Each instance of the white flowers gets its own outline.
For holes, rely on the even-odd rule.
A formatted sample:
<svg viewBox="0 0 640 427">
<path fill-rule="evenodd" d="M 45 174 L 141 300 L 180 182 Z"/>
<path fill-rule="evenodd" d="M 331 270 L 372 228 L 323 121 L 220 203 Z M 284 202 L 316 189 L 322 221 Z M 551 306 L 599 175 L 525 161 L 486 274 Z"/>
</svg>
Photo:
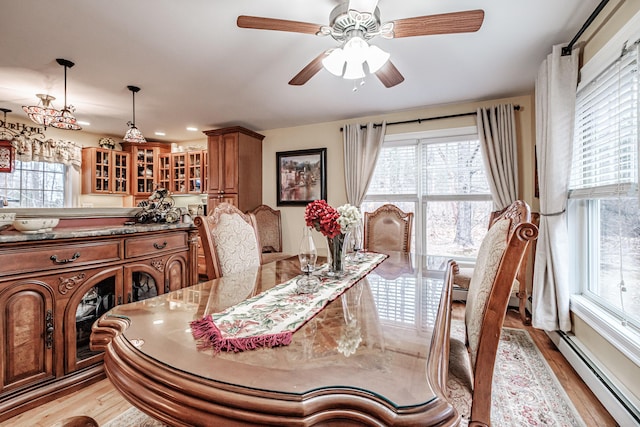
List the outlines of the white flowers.
<svg viewBox="0 0 640 427">
<path fill-rule="evenodd" d="M 340 227 L 342 233 L 346 233 L 352 227 L 360 222 L 361 218 L 361 214 L 358 208 L 349 204 L 345 204 L 337 208 L 339 215 L 337 221 Z"/>
</svg>

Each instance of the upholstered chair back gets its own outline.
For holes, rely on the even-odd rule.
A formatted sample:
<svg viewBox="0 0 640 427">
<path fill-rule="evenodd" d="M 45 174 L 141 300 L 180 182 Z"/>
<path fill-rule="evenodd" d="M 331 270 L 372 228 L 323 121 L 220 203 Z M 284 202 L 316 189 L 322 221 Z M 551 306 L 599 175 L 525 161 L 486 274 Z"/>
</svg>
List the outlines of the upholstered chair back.
<svg viewBox="0 0 640 427">
<path fill-rule="evenodd" d="M 251 212 L 255 217 L 257 230 L 262 248 L 261 247 L 261 252 L 265 253 L 274 252 L 282 252 L 282 239 L 281 218 L 281 214 L 280 210 L 275 210 L 266 205 L 260 205 Z"/>
<path fill-rule="evenodd" d="M 391 204 L 386 204 L 371 212 L 365 212 L 364 217 L 364 242 L 363 246 L 365 250 L 384 253 L 391 251 L 406 252 L 410 252 L 412 229 L 413 213 L 405 213 L 396 206 Z"/>
<path fill-rule="evenodd" d="M 516 201 L 495 220 L 482 242 L 470 282 L 465 311 L 465 320 L 461 328 L 452 321 L 451 332 L 449 379 L 449 390 L 457 393 L 451 397 L 457 407 L 470 408 L 470 425 L 483 425 L 490 426 L 491 396 L 493 374 L 499 340 L 513 283 L 529 244 L 537 238 L 538 232 L 536 225 L 532 223 L 529 206 L 524 201 Z M 456 262 L 450 261 L 447 269 L 446 286 L 453 286 L 453 269 Z M 464 385 L 468 385 L 466 406 L 461 392 Z M 470 383 L 459 374 L 469 369 Z M 464 356 L 455 353 L 457 349 L 466 349 Z M 457 337 L 459 329 L 463 331 L 462 336 Z M 469 416 L 468 412 L 464 416 Z"/>
<path fill-rule="evenodd" d="M 251 216 L 244 214 L 233 205 L 225 203 L 220 203 L 209 216 L 197 216 L 194 220 L 200 235 L 207 265 L 207 277 L 211 279 L 240 272 L 252 267 L 260 266 L 261 258 L 259 240 Z"/>
</svg>

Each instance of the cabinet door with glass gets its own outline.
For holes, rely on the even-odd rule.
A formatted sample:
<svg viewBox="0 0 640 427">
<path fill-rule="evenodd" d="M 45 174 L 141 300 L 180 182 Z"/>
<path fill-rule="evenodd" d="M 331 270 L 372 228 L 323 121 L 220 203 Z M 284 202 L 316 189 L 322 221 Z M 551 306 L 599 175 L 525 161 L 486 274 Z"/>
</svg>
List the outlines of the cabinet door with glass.
<svg viewBox="0 0 640 427">
<path fill-rule="evenodd" d="M 177 152 L 171 154 L 172 170 L 172 178 L 169 190 L 172 193 L 187 193 L 187 186 L 188 157 L 186 152 Z"/>
<path fill-rule="evenodd" d="M 172 182 L 171 171 L 171 154 L 169 153 L 159 155 L 159 174 L 158 183 L 161 188 L 170 189 L 170 183 Z"/>
<path fill-rule="evenodd" d="M 206 192 L 203 180 L 205 180 L 207 171 L 206 170 L 206 152 L 202 151 L 192 151 L 187 153 L 188 159 L 188 171 L 187 175 L 188 179 L 187 189 L 188 193 L 200 194 Z"/>
<path fill-rule="evenodd" d="M 159 173 L 159 158 L 160 154 L 169 153 L 171 149 L 170 144 L 166 143 L 153 142 L 141 143 L 132 143 L 122 142 L 123 150 L 131 153 L 133 165 L 130 172 L 131 182 L 131 193 L 136 201 L 142 196 L 148 196 L 155 190 L 158 185 Z"/>
<path fill-rule="evenodd" d="M 3 340 L 0 355 L 0 393 L 4 394 L 13 390 L 50 380 L 55 376 L 54 354 L 56 326 L 54 322 L 54 300 L 51 289 L 38 279 L 25 279 L 16 281 L 0 293 L 0 326 L 3 331 Z"/>
<path fill-rule="evenodd" d="M 93 269 L 69 273 L 51 278 L 51 282 L 59 281 L 58 287 L 66 293 L 62 296 L 69 296 L 69 300 L 66 304 L 65 323 L 66 363 L 66 372 L 69 373 L 93 365 L 102 361 L 102 353 L 91 350 L 89 346 L 92 325 L 102 315 L 115 306 L 123 303 L 123 266 L 114 266 L 107 268 Z"/>
<path fill-rule="evenodd" d="M 128 181 L 128 176 L 130 165 L 130 154 L 126 152 L 112 150 L 99 148 L 89 147 L 82 150 L 82 194 L 120 194 L 125 195 L 130 193 Z"/>
</svg>

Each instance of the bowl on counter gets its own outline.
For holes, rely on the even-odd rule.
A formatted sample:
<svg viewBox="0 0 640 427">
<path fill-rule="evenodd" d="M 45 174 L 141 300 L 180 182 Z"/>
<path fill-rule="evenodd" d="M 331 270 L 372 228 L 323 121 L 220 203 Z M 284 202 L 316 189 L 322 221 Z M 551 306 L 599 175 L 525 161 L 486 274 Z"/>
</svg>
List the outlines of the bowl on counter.
<svg viewBox="0 0 640 427">
<path fill-rule="evenodd" d="M 11 212 L 0 212 L 0 231 L 1 231 L 9 227 L 14 222 L 15 218 L 15 213 Z"/>
<path fill-rule="evenodd" d="M 58 218 L 20 218 L 13 221 L 13 227 L 17 230 L 23 233 L 28 234 L 32 234 L 41 233 L 45 232 L 50 231 L 58 224 L 59 220 Z"/>
</svg>

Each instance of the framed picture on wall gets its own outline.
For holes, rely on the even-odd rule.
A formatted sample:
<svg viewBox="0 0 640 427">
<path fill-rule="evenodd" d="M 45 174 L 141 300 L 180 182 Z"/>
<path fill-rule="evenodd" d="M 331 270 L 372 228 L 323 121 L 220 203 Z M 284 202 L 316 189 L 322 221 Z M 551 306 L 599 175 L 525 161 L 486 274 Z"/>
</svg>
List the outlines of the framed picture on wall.
<svg viewBox="0 0 640 427">
<path fill-rule="evenodd" d="M 277 170 L 277 206 L 296 205 L 303 206 L 314 200 L 322 199 L 326 200 L 326 148 L 280 152 L 276 152 Z"/>
</svg>

